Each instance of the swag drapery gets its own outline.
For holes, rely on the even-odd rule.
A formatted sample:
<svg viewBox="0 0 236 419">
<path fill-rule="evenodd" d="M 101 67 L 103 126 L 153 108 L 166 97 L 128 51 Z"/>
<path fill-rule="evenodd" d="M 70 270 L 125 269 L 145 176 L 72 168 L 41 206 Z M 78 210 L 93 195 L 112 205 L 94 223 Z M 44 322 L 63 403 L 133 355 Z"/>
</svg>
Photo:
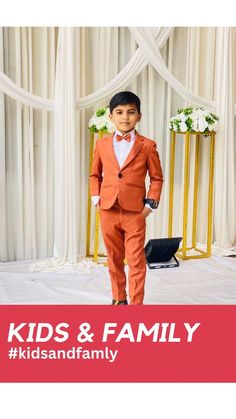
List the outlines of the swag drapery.
<svg viewBox="0 0 236 419">
<path fill-rule="evenodd" d="M 220 129 L 217 134 L 215 174 L 214 241 L 219 247 L 231 247 L 236 240 L 235 189 L 236 182 L 235 167 L 235 141 L 234 137 L 235 85 L 233 68 L 235 53 L 235 28 L 137 28 L 124 28 L 2 28 L 0 39 L 1 52 L 0 63 L 0 121 L 1 125 L 0 150 L 0 188 L 0 260 L 9 260 L 53 256 L 76 263 L 78 254 L 85 254 L 85 235 L 86 203 L 88 176 L 88 138 L 87 125 L 90 115 L 97 106 L 105 105 L 113 94 L 122 89 L 132 89 L 141 97 L 143 118 L 138 130 L 157 140 L 165 176 L 165 184 L 158 216 L 148 218 L 147 238 L 167 236 L 169 152 L 168 118 L 176 113 L 177 107 L 190 103 L 206 107 L 216 112 L 220 118 Z M 207 142 L 203 150 L 200 184 L 201 206 L 201 221 L 198 240 L 204 241 L 206 222 L 204 215 L 206 204 L 206 158 L 208 153 Z M 179 233 L 181 226 L 181 208 L 175 208 L 176 213 L 174 231 Z M 177 173 L 182 174 L 183 148 L 179 143 Z M 176 182 L 176 194 L 182 195 L 181 175 Z M 38 55 L 39 45 L 44 54 Z"/>
</svg>

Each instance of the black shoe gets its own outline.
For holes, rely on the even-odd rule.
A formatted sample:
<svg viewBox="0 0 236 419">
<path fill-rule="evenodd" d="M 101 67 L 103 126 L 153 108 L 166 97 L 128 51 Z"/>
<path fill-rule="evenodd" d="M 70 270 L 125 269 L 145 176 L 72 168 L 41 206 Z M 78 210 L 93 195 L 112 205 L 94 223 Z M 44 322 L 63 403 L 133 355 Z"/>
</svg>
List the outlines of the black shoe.
<svg viewBox="0 0 236 419">
<path fill-rule="evenodd" d="M 121 301 L 113 299 L 112 301 L 112 305 L 128 305 L 128 303 L 126 299 L 124 300 L 119 300 Z"/>
</svg>

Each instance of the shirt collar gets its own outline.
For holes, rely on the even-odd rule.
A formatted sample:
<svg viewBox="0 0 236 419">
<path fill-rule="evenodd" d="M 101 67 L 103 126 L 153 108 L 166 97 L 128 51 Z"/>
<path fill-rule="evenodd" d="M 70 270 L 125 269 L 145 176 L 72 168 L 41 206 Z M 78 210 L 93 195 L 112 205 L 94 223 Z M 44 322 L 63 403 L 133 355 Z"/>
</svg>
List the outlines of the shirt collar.
<svg viewBox="0 0 236 419">
<path fill-rule="evenodd" d="M 131 130 L 129 133 L 131 136 L 131 141 L 135 139 L 135 135 L 136 133 L 135 129 Z M 116 130 L 114 134 L 114 138 L 116 138 L 116 135 L 125 135 L 123 134 L 118 130 Z"/>
</svg>

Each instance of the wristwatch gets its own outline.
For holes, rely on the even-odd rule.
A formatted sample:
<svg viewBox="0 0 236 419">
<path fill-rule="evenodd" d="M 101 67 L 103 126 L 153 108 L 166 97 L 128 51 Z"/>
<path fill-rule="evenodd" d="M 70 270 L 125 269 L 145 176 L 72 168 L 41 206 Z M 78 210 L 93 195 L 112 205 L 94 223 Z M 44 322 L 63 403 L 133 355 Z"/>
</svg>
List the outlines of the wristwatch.
<svg viewBox="0 0 236 419">
<path fill-rule="evenodd" d="M 150 205 L 150 206 L 152 209 L 156 209 L 158 207 L 159 203 L 159 201 L 147 198 L 148 199 L 144 199 L 144 203 Z"/>
</svg>

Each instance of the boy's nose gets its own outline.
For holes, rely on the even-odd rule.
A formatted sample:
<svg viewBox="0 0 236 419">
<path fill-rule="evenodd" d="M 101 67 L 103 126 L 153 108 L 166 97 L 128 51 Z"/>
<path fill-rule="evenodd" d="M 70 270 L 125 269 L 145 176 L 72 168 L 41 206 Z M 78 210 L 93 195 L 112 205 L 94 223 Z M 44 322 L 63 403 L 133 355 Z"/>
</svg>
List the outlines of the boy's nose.
<svg viewBox="0 0 236 419">
<path fill-rule="evenodd" d="M 128 120 L 129 119 L 129 115 L 124 115 L 123 118 L 124 120 Z"/>
</svg>

